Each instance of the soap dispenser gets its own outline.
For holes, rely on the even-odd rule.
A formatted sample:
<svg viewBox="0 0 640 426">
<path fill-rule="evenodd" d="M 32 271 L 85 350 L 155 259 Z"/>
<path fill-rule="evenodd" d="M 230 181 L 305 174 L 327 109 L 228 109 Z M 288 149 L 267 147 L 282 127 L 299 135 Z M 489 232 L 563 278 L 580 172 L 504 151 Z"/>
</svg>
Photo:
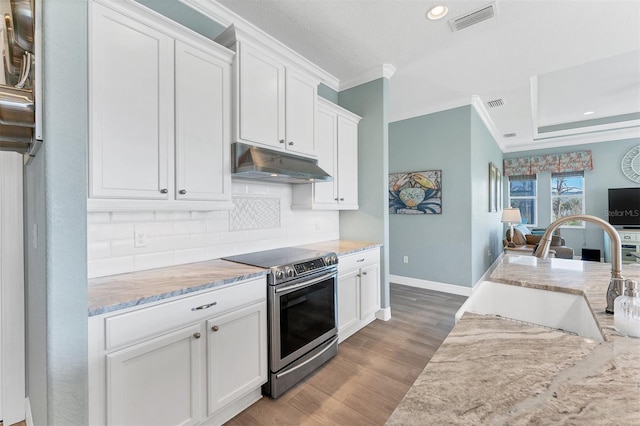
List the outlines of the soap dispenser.
<svg viewBox="0 0 640 426">
<path fill-rule="evenodd" d="M 627 336 L 636 337 L 640 337 L 640 297 L 638 289 L 638 281 L 627 279 L 624 283 L 624 287 L 623 294 L 617 297 L 614 302 L 614 326 L 617 331 Z"/>
</svg>

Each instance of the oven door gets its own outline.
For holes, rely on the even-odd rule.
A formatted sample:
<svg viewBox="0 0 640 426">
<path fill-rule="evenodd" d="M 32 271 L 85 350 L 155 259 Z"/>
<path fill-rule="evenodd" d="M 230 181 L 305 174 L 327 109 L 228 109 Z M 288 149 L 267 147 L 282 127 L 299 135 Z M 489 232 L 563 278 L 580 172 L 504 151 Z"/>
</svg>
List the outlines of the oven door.
<svg viewBox="0 0 640 426">
<path fill-rule="evenodd" d="M 323 273 L 269 288 L 270 310 L 270 365 L 271 371 L 276 372 L 337 334 L 336 288 L 337 284 L 337 269 L 332 269 L 330 273 Z"/>
</svg>

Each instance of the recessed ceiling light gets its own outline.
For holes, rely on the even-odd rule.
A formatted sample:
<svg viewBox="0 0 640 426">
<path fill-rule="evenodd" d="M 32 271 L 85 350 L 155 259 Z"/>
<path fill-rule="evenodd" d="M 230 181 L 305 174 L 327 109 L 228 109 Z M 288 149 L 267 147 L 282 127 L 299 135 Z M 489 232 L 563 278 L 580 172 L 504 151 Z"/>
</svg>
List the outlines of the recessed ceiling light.
<svg viewBox="0 0 640 426">
<path fill-rule="evenodd" d="M 594 111 L 587 111 L 582 114 L 584 115 L 590 115 L 594 114 Z"/>
<path fill-rule="evenodd" d="M 438 5 L 433 7 L 427 12 L 426 17 L 430 20 L 438 20 L 444 17 L 448 12 L 448 7 L 447 7 L 443 5 Z"/>
</svg>

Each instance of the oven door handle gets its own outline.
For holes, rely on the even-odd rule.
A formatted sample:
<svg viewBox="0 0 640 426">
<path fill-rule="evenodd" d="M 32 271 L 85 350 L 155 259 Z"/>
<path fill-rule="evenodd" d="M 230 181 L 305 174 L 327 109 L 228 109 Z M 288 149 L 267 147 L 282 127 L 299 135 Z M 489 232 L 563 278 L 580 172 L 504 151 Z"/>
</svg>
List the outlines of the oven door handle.
<svg viewBox="0 0 640 426">
<path fill-rule="evenodd" d="M 334 271 L 328 274 L 323 275 L 310 281 L 305 281 L 301 283 L 297 284 L 293 284 L 285 287 L 276 289 L 275 294 L 287 293 L 306 287 L 310 286 L 334 276 L 338 273 Z"/>
<path fill-rule="evenodd" d="M 290 374 L 310 363 L 322 355 L 326 352 L 331 349 L 334 340 L 333 339 L 329 342 L 328 342 L 326 347 L 309 359 L 289 370 L 276 374 L 276 379 L 280 379 L 285 376 Z"/>
</svg>

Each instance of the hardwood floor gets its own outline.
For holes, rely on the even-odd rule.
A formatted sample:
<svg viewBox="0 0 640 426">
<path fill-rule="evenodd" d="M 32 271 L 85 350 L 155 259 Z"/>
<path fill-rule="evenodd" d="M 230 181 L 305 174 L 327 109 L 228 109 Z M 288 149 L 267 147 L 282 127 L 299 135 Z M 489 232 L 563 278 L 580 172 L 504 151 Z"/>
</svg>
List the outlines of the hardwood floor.
<svg viewBox="0 0 640 426">
<path fill-rule="evenodd" d="M 390 285 L 392 319 L 386 322 L 377 320 L 372 323 L 340 344 L 337 356 L 330 361 L 314 374 L 276 400 L 265 397 L 228 422 L 227 426 L 264 425 L 383 425 L 426 365 L 454 325 L 454 314 L 466 299 L 465 297 L 395 284 Z"/>
</svg>

